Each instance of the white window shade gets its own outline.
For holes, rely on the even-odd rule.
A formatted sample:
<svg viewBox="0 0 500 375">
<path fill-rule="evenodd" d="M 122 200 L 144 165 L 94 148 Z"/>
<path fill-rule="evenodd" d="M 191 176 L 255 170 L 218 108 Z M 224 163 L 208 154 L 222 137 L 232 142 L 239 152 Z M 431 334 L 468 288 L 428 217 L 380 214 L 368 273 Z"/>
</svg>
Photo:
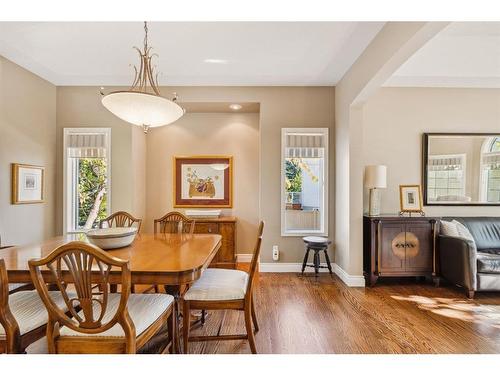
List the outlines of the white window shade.
<svg viewBox="0 0 500 375">
<path fill-rule="evenodd" d="M 87 133 L 83 134 L 68 134 L 66 144 L 68 152 L 68 157 L 83 158 L 103 158 L 107 156 L 108 142 L 108 138 L 107 134 L 101 133 Z"/>
<path fill-rule="evenodd" d="M 325 137 L 321 134 L 287 134 L 285 141 L 285 157 L 292 158 L 324 158 L 324 148 Z"/>
<path fill-rule="evenodd" d="M 428 166 L 429 170 L 434 171 L 456 170 L 460 170 L 464 169 L 464 155 L 451 156 L 447 156 L 443 155 L 444 156 L 430 156 L 428 162 Z"/>
<path fill-rule="evenodd" d="M 482 164 L 485 166 L 489 169 L 495 169 L 500 167 L 500 153 L 494 152 L 496 153 L 487 153 L 483 154 L 482 159 Z"/>
</svg>

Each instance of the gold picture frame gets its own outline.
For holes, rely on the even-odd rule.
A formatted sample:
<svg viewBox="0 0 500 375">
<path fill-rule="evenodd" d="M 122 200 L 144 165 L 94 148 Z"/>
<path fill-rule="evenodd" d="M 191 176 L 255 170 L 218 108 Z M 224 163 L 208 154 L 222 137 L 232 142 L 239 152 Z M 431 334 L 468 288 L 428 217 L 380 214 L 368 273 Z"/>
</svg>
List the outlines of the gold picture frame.
<svg viewBox="0 0 500 375">
<path fill-rule="evenodd" d="M 403 213 L 423 213 L 423 207 L 422 192 L 421 185 L 399 185 L 400 195 L 400 212 Z"/>
<path fill-rule="evenodd" d="M 26 204 L 45 203 L 44 196 L 45 168 L 41 166 L 25 164 L 13 163 L 11 169 L 12 175 L 11 198 L 11 204 Z"/>
<path fill-rule="evenodd" d="M 224 155 L 199 155 L 195 156 L 173 156 L 173 206 L 177 208 L 232 208 L 233 204 L 233 157 Z M 215 187 L 213 183 L 207 189 L 202 192 L 198 192 L 195 197 L 186 197 L 182 195 L 186 190 L 186 186 L 182 185 L 187 183 L 183 177 L 182 172 L 182 167 L 189 164 L 204 165 L 227 165 L 226 169 L 220 170 L 216 173 L 224 177 L 222 185 L 220 186 L 223 190 L 223 196 L 219 199 L 214 199 L 210 193 L 212 190 L 215 195 Z M 190 194 L 193 187 L 189 185 L 189 190 Z M 204 182 L 203 178 L 199 180 Z"/>
</svg>

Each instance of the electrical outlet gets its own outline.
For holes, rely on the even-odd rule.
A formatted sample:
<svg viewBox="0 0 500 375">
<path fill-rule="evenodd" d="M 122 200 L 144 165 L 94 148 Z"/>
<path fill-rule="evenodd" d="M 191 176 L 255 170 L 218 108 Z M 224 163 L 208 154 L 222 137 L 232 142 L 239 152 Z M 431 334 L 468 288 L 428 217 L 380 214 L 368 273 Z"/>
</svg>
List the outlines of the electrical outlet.
<svg viewBox="0 0 500 375">
<path fill-rule="evenodd" d="M 274 261 L 278 261 L 279 259 L 279 249 L 278 245 L 273 245 L 273 247 L 272 256 Z"/>
</svg>

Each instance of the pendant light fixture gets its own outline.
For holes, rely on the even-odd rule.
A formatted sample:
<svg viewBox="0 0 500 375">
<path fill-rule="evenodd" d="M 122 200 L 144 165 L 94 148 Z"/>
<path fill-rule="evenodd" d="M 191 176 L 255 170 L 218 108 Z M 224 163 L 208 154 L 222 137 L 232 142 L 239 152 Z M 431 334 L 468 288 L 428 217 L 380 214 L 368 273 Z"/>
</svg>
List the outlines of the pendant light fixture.
<svg viewBox="0 0 500 375">
<path fill-rule="evenodd" d="M 102 102 L 103 106 L 116 116 L 125 121 L 135 125 L 142 126 L 146 134 L 150 127 L 157 127 L 169 124 L 179 119 L 186 111 L 176 103 L 177 97 L 176 92 L 171 100 L 161 96 L 158 84 L 158 74 L 152 64 L 152 58 L 159 55 L 150 53 L 152 48 L 148 46 L 148 29 L 147 22 L 144 22 L 144 26 L 145 34 L 143 51 L 136 47 L 133 47 L 140 55 L 140 67 L 134 66 L 135 74 L 134 80 L 129 90 L 125 91 L 116 91 L 106 94 L 101 87 Z"/>
</svg>

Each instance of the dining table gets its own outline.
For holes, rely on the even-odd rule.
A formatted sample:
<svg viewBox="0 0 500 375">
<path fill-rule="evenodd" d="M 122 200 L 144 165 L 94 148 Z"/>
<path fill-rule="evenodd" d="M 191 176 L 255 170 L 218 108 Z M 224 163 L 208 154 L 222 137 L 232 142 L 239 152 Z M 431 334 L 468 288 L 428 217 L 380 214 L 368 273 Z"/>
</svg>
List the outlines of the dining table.
<svg viewBox="0 0 500 375">
<path fill-rule="evenodd" d="M 192 234 L 186 233 L 174 234 L 166 233 L 152 234 L 142 233 L 137 235 L 133 242 L 128 246 L 116 249 L 106 250 L 109 255 L 128 261 L 131 272 L 131 284 L 163 285 L 168 293 L 172 294 L 176 299 L 180 298 L 180 292 L 183 286 L 189 285 L 198 279 L 214 258 L 221 246 L 222 236 L 217 234 Z M 8 275 L 9 283 L 31 283 L 28 261 L 45 257 L 58 247 L 73 241 L 79 241 L 90 242 L 85 233 L 75 233 L 51 238 L 40 242 L 27 245 L 11 247 L 0 251 L 0 258 L 4 259 Z M 109 277 L 109 284 L 119 284 L 121 280 L 120 272 L 111 270 Z M 46 282 L 51 282 L 51 274 L 49 270 L 41 270 Z M 179 335 L 176 331 L 176 350 L 180 353 Z M 178 323 L 180 320 L 178 308 L 176 309 Z"/>
</svg>

